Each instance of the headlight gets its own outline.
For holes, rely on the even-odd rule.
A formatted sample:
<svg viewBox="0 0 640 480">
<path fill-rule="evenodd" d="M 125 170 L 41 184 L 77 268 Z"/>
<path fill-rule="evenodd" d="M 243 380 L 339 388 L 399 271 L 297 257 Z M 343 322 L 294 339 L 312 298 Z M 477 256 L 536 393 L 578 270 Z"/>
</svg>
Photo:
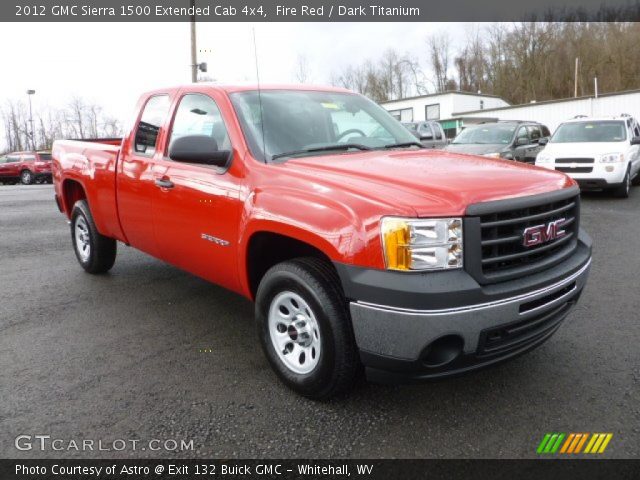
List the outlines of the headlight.
<svg viewBox="0 0 640 480">
<path fill-rule="evenodd" d="M 412 271 L 437 270 L 459 268 L 463 267 L 463 245 L 462 218 L 424 219 L 414 219 L 391 217 L 384 217 L 381 222 L 381 230 L 386 267 L 391 270 Z"/>
<path fill-rule="evenodd" d="M 483 154 L 483 156 L 493 158 L 500 158 L 500 153 L 498 152 L 493 153 Z"/>
<path fill-rule="evenodd" d="M 545 154 L 541 152 L 541 153 L 538 154 L 536 158 L 535 163 L 548 163 L 553 161 L 553 157 L 547 154 Z"/>
<path fill-rule="evenodd" d="M 621 153 L 609 153 L 607 154 L 603 154 L 600 158 L 600 162 L 603 163 L 612 163 L 623 162 L 624 160 L 624 155 Z"/>
</svg>

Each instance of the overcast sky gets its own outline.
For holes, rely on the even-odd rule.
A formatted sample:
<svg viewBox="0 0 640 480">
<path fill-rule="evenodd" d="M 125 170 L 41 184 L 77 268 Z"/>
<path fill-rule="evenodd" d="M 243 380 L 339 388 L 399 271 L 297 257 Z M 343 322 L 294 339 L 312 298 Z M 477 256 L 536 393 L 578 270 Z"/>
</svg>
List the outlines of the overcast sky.
<svg viewBox="0 0 640 480">
<path fill-rule="evenodd" d="M 189 23 L 183 23 L 2 23 L 0 27 L 0 63 L 2 70 L 0 106 L 9 98 L 26 100 L 25 89 L 35 89 L 34 111 L 47 106 L 65 105 L 72 95 L 79 95 L 104 107 L 109 114 L 126 121 L 139 94 L 146 90 L 190 82 Z M 200 55 L 199 61 L 209 62 L 209 76 L 221 82 L 255 81 L 252 29 L 255 25 L 261 81 L 265 83 L 291 83 L 295 81 L 294 70 L 299 54 L 306 57 L 314 84 L 328 83 L 332 74 L 350 64 L 359 63 L 368 58 L 377 58 L 388 48 L 413 54 L 426 64 L 424 39 L 433 32 L 448 31 L 453 42 L 462 40 L 471 26 L 467 24 L 409 23 L 199 23 L 197 27 L 198 49 L 212 51 Z"/>
</svg>

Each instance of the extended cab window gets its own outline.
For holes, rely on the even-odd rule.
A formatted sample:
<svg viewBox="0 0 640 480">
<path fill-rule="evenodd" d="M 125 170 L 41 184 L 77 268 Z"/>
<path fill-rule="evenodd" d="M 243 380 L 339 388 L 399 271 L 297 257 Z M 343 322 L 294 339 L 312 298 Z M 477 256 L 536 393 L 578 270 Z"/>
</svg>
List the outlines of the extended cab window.
<svg viewBox="0 0 640 480">
<path fill-rule="evenodd" d="M 170 103 L 168 95 L 160 95 L 149 98 L 145 106 L 140 121 L 137 127 L 134 146 L 135 152 L 141 155 L 150 157 L 154 155 L 159 131 L 161 127 L 164 123 L 169 111 Z"/>
<path fill-rule="evenodd" d="M 218 146 L 218 150 L 231 150 L 229 137 L 219 109 L 214 100 L 207 96 L 202 94 L 187 94 L 181 100 L 176 113 L 170 138 L 171 142 L 178 138 L 188 135 L 204 135 L 212 137 L 216 142 Z"/>
<path fill-rule="evenodd" d="M 27 162 L 31 162 L 35 160 L 35 156 L 33 155 L 24 155 L 22 158 L 23 161 Z"/>
</svg>

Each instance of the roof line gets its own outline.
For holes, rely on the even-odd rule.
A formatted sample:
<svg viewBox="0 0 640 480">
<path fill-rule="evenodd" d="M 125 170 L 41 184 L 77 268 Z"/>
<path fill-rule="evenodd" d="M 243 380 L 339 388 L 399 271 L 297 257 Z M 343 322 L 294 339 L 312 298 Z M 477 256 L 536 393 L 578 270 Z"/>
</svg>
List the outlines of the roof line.
<svg viewBox="0 0 640 480">
<path fill-rule="evenodd" d="M 385 101 L 383 102 L 378 102 L 380 105 L 408 100 L 412 100 L 437 96 L 451 94 L 456 94 L 480 97 L 498 98 L 499 99 L 504 100 L 503 98 L 497 95 L 471 92 L 456 90 L 446 90 L 446 91 L 435 93 L 420 95 Z"/>
<path fill-rule="evenodd" d="M 616 92 L 602 93 L 595 97 L 595 95 L 589 95 L 577 97 L 572 97 L 560 99 L 555 99 L 539 101 L 501 107 L 488 108 L 479 110 L 473 110 L 457 112 L 452 112 L 451 115 L 460 116 L 467 114 L 498 111 L 513 109 L 522 107 L 526 107 L 549 104 L 567 102 L 579 100 L 583 100 L 591 98 L 595 98 L 614 96 L 635 93 L 640 93 L 640 89 L 633 89 L 631 90 L 627 90 Z"/>
</svg>

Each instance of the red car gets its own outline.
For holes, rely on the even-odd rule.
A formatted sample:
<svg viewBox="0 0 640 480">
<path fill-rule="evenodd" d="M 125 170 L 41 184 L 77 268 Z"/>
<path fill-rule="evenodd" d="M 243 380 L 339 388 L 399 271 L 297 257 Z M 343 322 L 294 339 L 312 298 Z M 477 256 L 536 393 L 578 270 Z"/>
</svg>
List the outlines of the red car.
<svg viewBox="0 0 640 480">
<path fill-rule="evenodd" d="M 14 184 L 20 182 L 26 185 L 37 183 L 51 183 L 52 180 L 51 171 L 52 158 L 50 152 L 14 152 L 0 158 L 0 182 Z"/>
<path fill-rule="evenodd" d="M 504 160 L 426 149 L 390 114 L 363 96 L 338 88 L 193 85 L 152 91 L 139 98 L 137 117 L 123 138 L 98 141 L 56 141 L 53 147 L 55 196 L 59 207 L 69 220 L 72 245 L 81 267 L 90 274 L 106 273 L 115 263 L 118 240 L 253 300 L 258 337 L 269 363 L 285 384 L 307 397 L 324 398 L 349 389 L 361 370 L 374 381 L 418 381 L 459 374 L 511 358 L 538 346 L 551 337 L 577 302 L 586 283 L 591 263 L 591 238 L 579 227 L 579 188 L 566 174 Z M 208 311 L 212 325 L 230 320 Z"/>
</svg>

